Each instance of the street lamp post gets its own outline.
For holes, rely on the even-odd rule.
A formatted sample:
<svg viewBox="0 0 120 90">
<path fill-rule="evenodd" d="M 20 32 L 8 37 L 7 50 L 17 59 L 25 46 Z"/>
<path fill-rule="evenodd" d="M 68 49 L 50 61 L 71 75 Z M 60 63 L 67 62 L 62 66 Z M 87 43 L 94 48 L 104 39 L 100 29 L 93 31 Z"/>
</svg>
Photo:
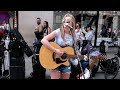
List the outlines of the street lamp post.
<svg viewBox="0 0 120 90">
<path fill-rule="evenodd" d="M 95 27 L 96 25 L 95 36 L 94 45 L 96 48 L 97 36 L 98 27 L 99 15 L 99 11 L 97 11 L 96 20 Z"/>
<path fill-rule="evenodd" d="M 83 11 L 81 11 L 81 29 L 83 25 Z"/>
</svg>

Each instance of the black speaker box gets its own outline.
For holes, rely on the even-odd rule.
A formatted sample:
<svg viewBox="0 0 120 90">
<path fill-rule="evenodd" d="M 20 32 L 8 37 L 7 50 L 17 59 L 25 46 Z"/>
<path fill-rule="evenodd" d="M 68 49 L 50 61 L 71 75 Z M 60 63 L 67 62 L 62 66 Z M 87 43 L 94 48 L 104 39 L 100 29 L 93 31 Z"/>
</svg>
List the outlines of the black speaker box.
<svg viewBox="0 0 120 90">
<path fill-rule="evenodd" d="M 14 58 L 16 57 L 11 57 L 10 60 L 10 79 L 25 79 L 25 62 L 24 57 Z"/>
<path fill-rule="evenodd" d="M 25 79 L 25 67 L 23 66 L 10 66 L 10 79 Z"/>
<path fill-rule="evenodd" d="M 20 57 L 18 58 L 14 57 L 10 57 L 10 66 L 25 66 L 25 62 L 24 57 Z"/>
</svg>

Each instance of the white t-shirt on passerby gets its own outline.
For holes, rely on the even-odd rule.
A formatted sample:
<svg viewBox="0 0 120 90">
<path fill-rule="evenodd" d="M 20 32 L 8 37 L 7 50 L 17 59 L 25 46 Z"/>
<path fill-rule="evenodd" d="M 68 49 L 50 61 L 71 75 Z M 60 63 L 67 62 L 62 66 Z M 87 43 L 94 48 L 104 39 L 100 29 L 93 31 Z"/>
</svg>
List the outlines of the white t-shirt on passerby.
<svg viewBox="0 0 120 90">
<path fill-rule="evenodd" d="M 93 32 L 92 31 L 88 31 L 85 35 L 85 39 L 90 41 L 91 42 L 94 36 Z"/>
<path fill-rule="evenodd" d="M 76 28 L 75 33 L 75 35 L 77 40 L 85 40 L 85 38 L 80 28 L 79 32 Z"/>
</svg>

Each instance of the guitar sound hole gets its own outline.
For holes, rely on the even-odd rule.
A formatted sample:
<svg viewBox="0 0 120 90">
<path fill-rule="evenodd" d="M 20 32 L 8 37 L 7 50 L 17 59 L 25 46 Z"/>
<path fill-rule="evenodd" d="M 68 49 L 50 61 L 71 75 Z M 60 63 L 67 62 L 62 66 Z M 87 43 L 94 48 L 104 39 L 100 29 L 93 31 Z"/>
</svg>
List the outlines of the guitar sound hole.
<svg viewBox="0 0 120 90">
<path fill-rule="evenodd" d="M 67 54 L 65 52 L 61 57 L 62 59 L 66 59 L 67 58 Z"/>
<path fill-rule="evenodd" d="M 64 62 L 66 61 L 61 61 L 60 58 L 56 58 L 56 60 L 55 60 L 57 64 L 59 64 Z"/>
</svg>

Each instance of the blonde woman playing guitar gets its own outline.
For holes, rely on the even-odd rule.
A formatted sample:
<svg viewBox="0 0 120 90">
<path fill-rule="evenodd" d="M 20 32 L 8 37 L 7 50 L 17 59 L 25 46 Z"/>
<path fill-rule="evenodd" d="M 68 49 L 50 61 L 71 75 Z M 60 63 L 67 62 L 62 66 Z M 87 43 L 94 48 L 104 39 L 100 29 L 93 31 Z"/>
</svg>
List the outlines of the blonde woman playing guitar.
<svg viewBox="0 0 120 90">
<path fill-rule="evenodd" d="M 74 33 L 75 27 L 75 19 L 73 15 L 68 13 L 66 14 L 65 15 L 62 20 L 62 24 L 61 27 L 53 31 L 42 39 L 41 42 L 45 48 L 46 46 L 48 50 L 49 48 L 48 52 L 44 52 L 47 54 L 42 57 L 46 57 L 46 55 L 49 55 L 46 53 L 49 53 L 49 50 L 53 52 L 54 54 L 51 55 L 62 57 L 60 56 L 65 56 L 66 54 L 65 55 L 65 49 L 61 49 L 60 47 L 64 47 L 68 48 L 66 46 L 70 46 L 69 48 L 70 48 L 70 52 L 69 50 L 68 52 L 66 51 L 69 55 L 70 54 L 72 53 L 74 56 L 74 49 L 71 49 L 70 47 L 74 47 L 72 46 L 75 45 L 75 37 Z M 53 68 L 49 69 L 50 71 L 51 80 L 52 79 L 69 79 L 71 71 L 71 65 L 69 64 L 66 65 L 62 64 L 58 66 L 57 67 L 52 69 Z M 51 44 L 49 41 L 55 38 L 55 40 L 56 44 Z M 50 58 L 48 58 L 47 62 L 50 63 L 50 59 L 49 61 Z M 71 61 L 69 59 L 67 63 Z M 40 55 L 42 58 L 41 54 L 41 52 Z M 42 59 L 41 57 L 40 59 Z M 44 61 L 43 59 L 42 61 Z M 64 61 L 63 59 L 62 61 Z M 63 58 L 64 60 L 64 57 Z M 41 60 L 40 61 L 41 63 Z"/>
</svg>

